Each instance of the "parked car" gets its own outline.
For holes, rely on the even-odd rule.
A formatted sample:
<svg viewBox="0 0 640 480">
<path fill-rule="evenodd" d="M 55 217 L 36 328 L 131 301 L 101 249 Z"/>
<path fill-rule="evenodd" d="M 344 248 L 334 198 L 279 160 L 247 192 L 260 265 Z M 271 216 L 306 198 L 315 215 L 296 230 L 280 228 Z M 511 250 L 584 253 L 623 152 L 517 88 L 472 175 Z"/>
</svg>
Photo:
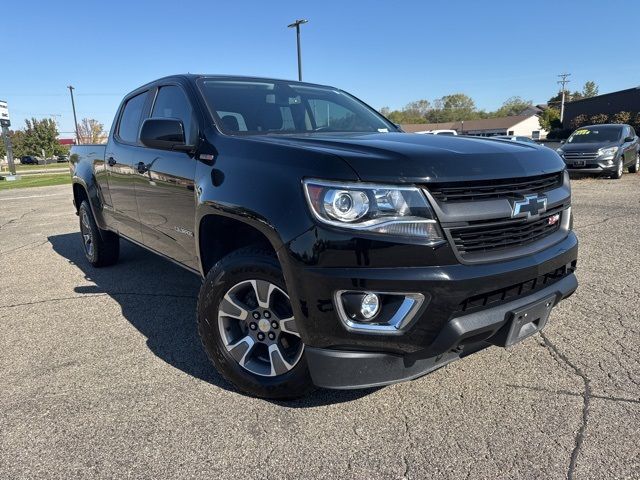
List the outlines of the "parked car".
<svg viewBox="0 0 640 480">
<path fill-rule="evenodd" d="M 532 144 L 538 144 L 537 142 L 530 138 L 525 136 L 505 135 L 499 135 L 490 137 L 489 138 L 497 139 L 506 140 L 517 142 L 520 142 Z"/>
<path fill-rule="evenodd" d="M 34 156 L 26 155 L 27 156 L 22 156 L 20 159 L 20 163 L 24 165 L 38 165 L 38 158 Z"/>
<path fill-rule="evenodd" d="M 456 130 L 440 129 L 438 130 L 432 130 L 416 132 L 414 133 L 423 134 L 444 135 L 449 135 L 456 136 L 458 135 Z"/>
<path fill-rule="evenodd" d="M 360 100 L 337 88 L 298 82 L 246 77 L 181 75 L 156 80 L 126 95 L 118 110 L 106 145 L 81 145 L 71 147 L 73 194 L 86 261 L 99 268 L 118 261 L 120 239 L 127 239 L 203 277 L 197 308 L 198 331 L 206 353 L 220 373 L 241 390 L 260 397 L 283 398 L 304 395 L 314 387 L 364 388 L 413 379 L 490 345 L 509 346 L 543 329 L 553 307 L 576 290 L 577 239 L 572 230 L 571 190 L 564 164 L 555 152 L 533 145 L 440 135 L 407 135 Z"/>
<path fill-rule="evenodd" d="M 56 162 L 59 163 L 65 163 L 69 161 L 69 156 L 67 155 L 58 155 L 56 159 Z"/>
<path fill-rule="evenodd" d="M 563 145 L 556 150 L 566 163 L 569 172 L 581 174 L 597 174 L 610 176 L 611 178 L 618 179 L 622 177 L 624 169 L 628 168 L 630 173 L 637 173 L 640 169 L 639 141 L 634 128 L 625 124 L 602 124 L 582 127 L 574 131 Z"/>
</svg>

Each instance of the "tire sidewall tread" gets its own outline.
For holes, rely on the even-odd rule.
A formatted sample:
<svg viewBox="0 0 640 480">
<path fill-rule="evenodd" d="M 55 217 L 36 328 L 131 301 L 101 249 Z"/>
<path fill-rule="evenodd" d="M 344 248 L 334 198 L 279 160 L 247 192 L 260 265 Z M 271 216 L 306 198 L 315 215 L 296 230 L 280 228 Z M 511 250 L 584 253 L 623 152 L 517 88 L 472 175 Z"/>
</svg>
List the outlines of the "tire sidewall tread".
<svg viewBox="0 0 640 480">
<path fill-rule="evenodd" d="M 219 304 L 227 290 L 243 280 L 260 279 L 266 280 L 287 291 L 281 268 L 277 258 L 273 253 L 257 247 L 246 247 L 235 251 L 220 260 L 207 274 L 201 287 L 198 298 L 197 311 L 198 332 L 207 356 L 222 376 L 241 391 L 257 397 L 282 400 L 296 398 L 306 395 L 315 388 L 312 383 L 304 353 L 294 368 L 285 374 L 274 377 L 262 377 L 247 371 L 234 360 L 223 345 L 219 332 L 217 315 Z"/>
</svg>

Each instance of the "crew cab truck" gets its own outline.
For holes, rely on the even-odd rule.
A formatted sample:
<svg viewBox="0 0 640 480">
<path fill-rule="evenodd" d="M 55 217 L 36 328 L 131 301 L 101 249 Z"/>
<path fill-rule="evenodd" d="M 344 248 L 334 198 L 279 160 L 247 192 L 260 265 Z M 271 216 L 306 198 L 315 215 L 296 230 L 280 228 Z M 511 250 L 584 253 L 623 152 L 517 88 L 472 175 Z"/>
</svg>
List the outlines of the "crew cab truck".
<svg viewBox="0 0 640 480">
<path fill-rule="evenodd" d="M 405 134 L 377 112 L 341 89 L 307 83 L 271 79 L 207 75 L 178 75 L 154 81 L 126 95 L 119 108 L 106 145 L 80 145 L 71 149 L 74 203 L 79 216 L 82 244 L 88 261 L 97 268 L 117 263 L 120 239 L 131 241 L 203 277 L 197 308 L 197 326 L 205 351 L 219 372 L 242 391 L 268 399 L 303 396 L 316 386 L 341 389 L 380 386 L 418 377 L 490 345 L 509 346 L 544 328 L 552 308 L 578 288 L 575 273 L 578 243 L 572 227 L 570 182 L 563 162 L 555 151 L 539 146 L 467 137 Z"/>
</svg>

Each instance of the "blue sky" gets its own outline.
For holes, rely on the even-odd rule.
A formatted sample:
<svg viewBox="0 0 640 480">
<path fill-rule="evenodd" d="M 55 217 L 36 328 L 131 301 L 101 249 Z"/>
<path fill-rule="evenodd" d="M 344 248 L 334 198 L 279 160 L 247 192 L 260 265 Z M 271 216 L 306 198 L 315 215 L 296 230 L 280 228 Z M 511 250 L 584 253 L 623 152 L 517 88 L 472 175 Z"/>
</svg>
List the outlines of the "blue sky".
<svg viewBox="0 0 640 480">
<path fill-rule="evenodd" d="M 341 87 L 376 107 L 400 108 L 410 101 L 423 98 L 432 99 L 460 91 L 472 96 L 479 108 L 495 109 L 509 96 L 518 95 L 540 104 L 557 91 L 557 73 L 572 72 L 571 89 L 580 89 L 586 80 L 596 80 L 602 93 L 640 85 L 640 63 L 637 51 L 637 17 L 640 10 L 634 0 L 608 2 L 606 8 L 596 1 L 566 2 L 539 0 L 535 2 L 499 1 L 321 1 L 164 1 L 25 1 L 9 0 L 0 7 L 4 42 L 0 73 L 0 99 L 8 100 L 14 128 L 23 126 L 24 118 L 56 115 L 62 132 L 72 132 L 73 123 L 67 85 L 75 85 L 78 118 L 94 117 L 109 127 L 121 96 L 138 86 L 163 75 L 185 72 L 242 74 L 296 79 L 295 32 L 285 26 L 296 18 L 309 18 L 302 31 L 304 80 Z M 629 28 L 624 27 L 624 11 L 629 15 Z"/>
</svg>

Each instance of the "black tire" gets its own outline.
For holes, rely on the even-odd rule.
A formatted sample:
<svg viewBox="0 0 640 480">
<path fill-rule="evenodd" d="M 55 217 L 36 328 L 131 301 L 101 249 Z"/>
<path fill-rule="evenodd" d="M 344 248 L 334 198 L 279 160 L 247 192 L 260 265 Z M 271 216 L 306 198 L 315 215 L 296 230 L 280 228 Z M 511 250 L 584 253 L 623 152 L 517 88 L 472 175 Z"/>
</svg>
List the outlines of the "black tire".
<svg viewBox="0 0 640 480">
<path fill-rule="evenodd" d="M 629 167 L 628 169 L 629 173 L 638 173 L 639 170 L 640 172 L 640 153 L 638 153 L 637 152 L 636 157 L 634 164 L 630 166 Z"/>
<path fill-rule="evenodd" d="M 79 210 L 80 228 L 81 237 L 83 244 L 83 250 L 88 261 L 95 267 L 103 267 L 113 265 L 118 261 L 119 255 L 119 239 L 118 235 L 110 231 L 102 230 L 97 226 L 91 209 L 87 200 L 82 200 Z"/>
<path fill-rule="evenodd" d="M 612 179 L 619 179 L 622 177 L 623 173 L 624 165 L 623 159 L 624 158 L 620 157 L 616 165 L 616 170 L 611 176 Z"/>
<path fill-rule="evenodd" d="M 240 390 L 253 396 L 271 399 L 290 399 L 305 396 L 315 388 L 311 380 L 304 352 L 304 345 L 296 332 L 294 339 L 283 326 L 274 344 L 287 340 L 279 337 L 290 337 L 299 350 L 294 365 L 287 365 L 285 373 L 275 373 L 276 362 L 272 356 L 271 349 L 268 350 L 266 364 L 271 364 L 271 376 L 266 376 L 249 371 L 246 358 L 268 348 L 264 343 L 257 340 L 247 344 L 244 352 L 240 352 L 242 359 L 235 359 L 231 352 L 234 348 L 225 336 L 231 331 L 231 327 L 225 327 L 223 322 L 230 321 L 235 323 L 234 328 L 239 330 L 238 337 L 246 338 L 260 334 L 260 330 L 256 330 L 255 317 L 263 307 L 249 306 L 251 302 L 241 304 L 247 308 L 236 310 L 246 315 L 244 319 L 236 319 L 225 316 L 223 307 L 226 295 L 240 286 L 253 282 L 253 289 L 257 282 L 275 286 L 288 302 L 288 296 L 281 268 L 276 255 L 258 247 L 245 247 L 231 253 L 216 264 L 208 273 L 200 290 L 197 311 L 198 332 L 208 357 L 222 376 Z M 288 325 L 295 327 L 292 310 L 286 315 L 276 315 L 275 310 L 268 307 L 275 312 L 268 317 L 278 318 L 290 316 Z M 270 287 L 266 300 L 268 305 L 274 295 Z M 253 292 L 247 287 L 249 296 Z M 252 322 L 254 332 L 249 328 Z M 280 359 L 284 358 L 279 350 Z M 277 364 L 281 367 L 285 364 Z"/>
</svg>

